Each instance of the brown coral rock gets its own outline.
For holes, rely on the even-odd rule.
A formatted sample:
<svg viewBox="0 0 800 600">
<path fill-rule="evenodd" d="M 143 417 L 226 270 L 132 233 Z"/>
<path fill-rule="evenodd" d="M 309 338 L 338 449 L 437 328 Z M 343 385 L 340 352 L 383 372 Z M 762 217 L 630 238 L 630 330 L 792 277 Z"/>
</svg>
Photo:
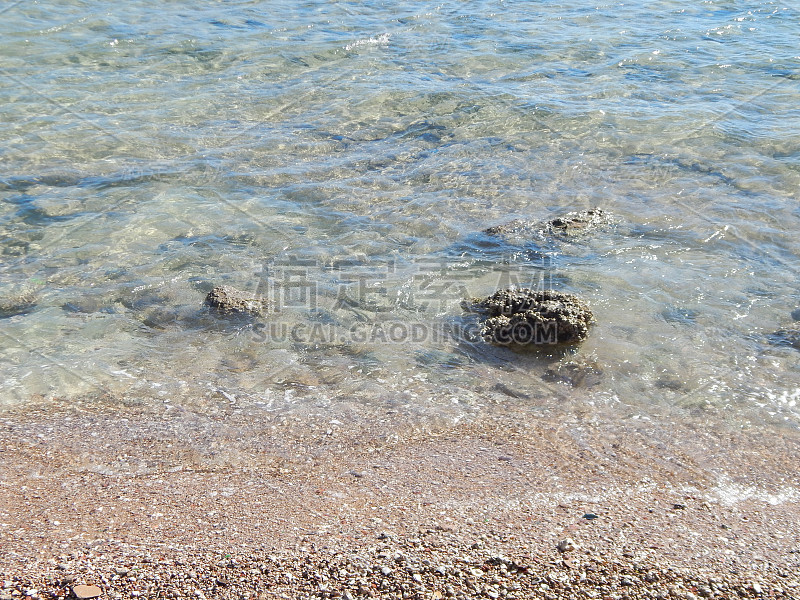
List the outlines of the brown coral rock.
<svg viewBox="0 0 800 600">
<path fill-rule="evenodd" d="M 588 306 L 576 296 L 566 293 L 552 290 L 536 291 L 526 288 L 501 290 L 484 299 L 476 299 L 464 305 L 466 309 L 485 314 L 488 318 L 484 321 L 481 332 L 486 340 L 496 345 L 517 346 L 535 346 L 549 344 L 573 344 L 583 341 L 588 335 L 589 326 L 594 320 L 593 314 Z"/>
<path fill-rule="evenodd" d="M 268 304 L 266 300 L 248 292 L 244 292 L 230 286 L 218 286 L 211 290 L 205 299 L 205 304 L 223 315 L 238 314 L 250 314 L 256 316 L 263 314 L 267 310 Z"/>
</svg>

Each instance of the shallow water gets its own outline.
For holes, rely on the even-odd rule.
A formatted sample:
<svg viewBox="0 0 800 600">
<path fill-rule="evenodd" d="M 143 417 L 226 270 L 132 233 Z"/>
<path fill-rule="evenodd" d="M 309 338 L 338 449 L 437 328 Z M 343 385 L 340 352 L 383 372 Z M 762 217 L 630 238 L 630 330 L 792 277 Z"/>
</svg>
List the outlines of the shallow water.
<svg viewBox="0 0 800 600">
<path fill-rule="evenodd" d="M 204 413 L 229 404 L 256 410 L 339 415 L 344 404 L 454 420 L 524 402 L 534 411 L 582 410 L 646 417 L 667 412 L 694 419 L 711 410 L 741 425 L 800 424 L 800 351 L 768 335 L 791 324 L 800 299 L 797 287 L 800 163 L 800 57 L 796 48 L 798 11 L 773 2 L 659 2 L 642 7 L 618 3 L 424 2 L 401 7 L 377 3 L 203 2 L 188 4 L 89 2 L 8 4 L 0 20 L 0 157 L 0 371 L 4 406 L 23 406 L 37 398 L 107 397 L 119 402 L 185 406 Z M 570 353 L 517 354 L 473 339 L 474 322 L 460 307 L 462 299 L 510 285 L 553 287 L 582 295 L 598 319 L 587 342 Z M 515 218 L 543 219 L 598 205 L 617 216 L 613 226 L 576 240 L 522 245 L 492 243 L 479 231 Z M 205 293 L 222 282 L 269 296 L 276 308 L 266 319 L 224 321 L 201 309 Z"/>
</svg>

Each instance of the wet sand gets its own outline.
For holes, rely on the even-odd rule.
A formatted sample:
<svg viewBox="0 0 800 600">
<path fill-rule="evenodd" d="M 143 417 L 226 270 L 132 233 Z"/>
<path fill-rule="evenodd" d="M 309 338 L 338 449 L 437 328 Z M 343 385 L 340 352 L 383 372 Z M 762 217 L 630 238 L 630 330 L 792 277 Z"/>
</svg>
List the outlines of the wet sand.
<svg viewBox="0 0 800 600">
<path fill-rule="evenodd" d="M 537 598 L 800 597 L 800 435 L 794 430 L 733 426 L 718 415 L 698 414 L 692 420 L 600 419 L 597 415 L 539 416 L 511 408 L 462 423 L 410 420 L 396 413 L 353 409 L 348 422 L 319 415 L 273 415 L 232 408 L 211 415 L 131 405 L 125 407 L 100 400 L 72 406 L 43 403 L 37 408 L 0 412 L 0 527 L 2 598 L 63 597 L 77 584 L 97 585 L 109 598 L 246 597 Z"/>
</svg>

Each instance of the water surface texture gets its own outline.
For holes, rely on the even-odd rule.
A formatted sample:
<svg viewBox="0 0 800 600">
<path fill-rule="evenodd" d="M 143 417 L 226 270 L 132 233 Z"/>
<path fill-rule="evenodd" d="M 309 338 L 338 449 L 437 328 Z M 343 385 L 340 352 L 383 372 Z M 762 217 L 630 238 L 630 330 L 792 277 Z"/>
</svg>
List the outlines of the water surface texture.
<svg viewBox="0 0 800 600">
<path fill-rule="evenodd" d="M 797 425 L 800 421 L 800 351 L 775 331 L 792 327 L 799 303 L 800 157 L 800 13 L 795 3 L 755 1 L 616 3 L 507 1 L 379 2 L 114 2 L 6 3 L 0 11 L 0 401 L 6 407 L 100 396 L 114 402 L 174 405 L 204 412 L 232 405 L 267 411 L 336 411 L 346 403 L 456 420 L 511 403 L 541 410 L 617 411 L 621 415 L 673 412 L 693 418 L 708 410 L 726 413 L 733 423 Z M 511 285 L 545 286 L 582 295 L 598 317 L 588 341 L 571 352 L 521 355 L 474 340 L 474 318 L 463 313 L 460 301 Z M 615 214 L 615 225 L 578 240 L 500 244 L 480 231 L 515 218 L 542 219 L 596 206 Z M 201 307 L 206 292 L 221 283 L 264 295 L 273 301 L 273 313 L 258 319 L 221 319 Z"/>
</svg>

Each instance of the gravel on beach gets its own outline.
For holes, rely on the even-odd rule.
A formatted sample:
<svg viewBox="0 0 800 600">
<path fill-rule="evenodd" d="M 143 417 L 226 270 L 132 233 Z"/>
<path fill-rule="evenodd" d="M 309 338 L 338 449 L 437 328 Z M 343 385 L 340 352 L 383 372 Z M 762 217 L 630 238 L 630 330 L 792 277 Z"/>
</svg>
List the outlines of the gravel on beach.
<svg viewBox="0 0 800 600">
<path fill-rule="evenodd" d="M 147 548 L 101 541 L 38 564 L 26 575 L 5 575 L 0 597 L 25 599 L 79 597 L 71 591 L 87 581 L 98 587 L 105 598 L 359 598 L 612 598 L 616 600 L 642 598 L 797 598 L 800 594 L 799 572 L 770 565 L 754 571 L 723 573 L 701 569 L 671 568 L 630 554 L 575 549 L 566 556 L 545 552 L 540 555 L 520 554 L 495 554 L 489 548 L 509 545 L 502 535 L 486 533 L 471 545 L 444 527 L 420 530 L 414 537 L 379 536 L 352 547 L 318 547 L 311 541 L 293 550 L 248 552 L 176 547 L 167 543 Z"/>
</svg>

